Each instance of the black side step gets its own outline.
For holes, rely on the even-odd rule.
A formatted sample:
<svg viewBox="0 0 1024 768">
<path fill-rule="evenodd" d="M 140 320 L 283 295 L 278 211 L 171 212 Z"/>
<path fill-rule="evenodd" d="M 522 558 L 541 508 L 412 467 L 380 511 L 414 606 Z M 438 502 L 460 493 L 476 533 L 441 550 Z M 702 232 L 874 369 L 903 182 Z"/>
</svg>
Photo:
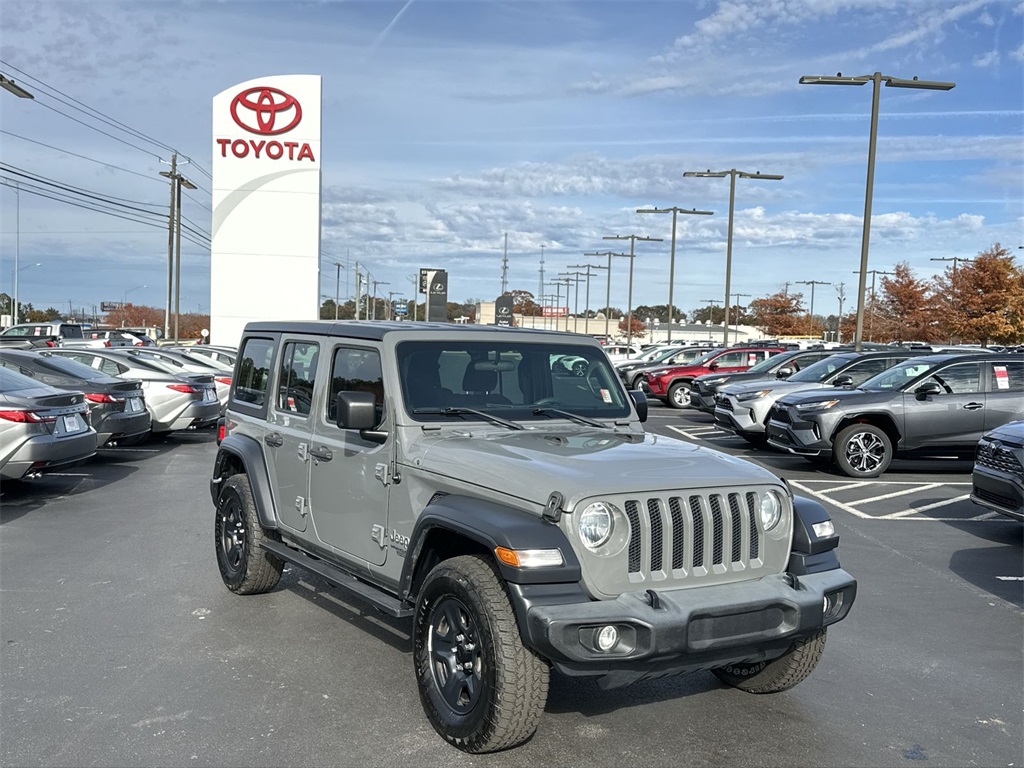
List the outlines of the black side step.
<svg viewBox="0 0 1024 768">
<path fill-rule="evenodd" d="M 411 617 L 414 612 L 412 607 L 393 596 L 359 580 L 350 574 L 335 567 L 322 560 L 311 557 L 280 542 L 264 539 L 260 546 L 265 550 L 286 561 L 320 576 L 330 583 L 361 599 L 387 615 L 397 618 Z"/>
</svg>

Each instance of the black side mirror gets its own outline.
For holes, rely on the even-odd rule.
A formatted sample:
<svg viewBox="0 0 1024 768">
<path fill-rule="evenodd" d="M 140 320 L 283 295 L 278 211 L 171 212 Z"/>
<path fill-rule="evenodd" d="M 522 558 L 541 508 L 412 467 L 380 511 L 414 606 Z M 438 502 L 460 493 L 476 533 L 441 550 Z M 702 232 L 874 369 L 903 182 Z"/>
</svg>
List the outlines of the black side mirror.
<svg viewBox="0 0 1024 768">
<path fill-rule="evenodd" d="M 633 401 L 640 422 L 646 422 L 648 418 L 648 401 L 644 392 L 640 390 L 630 390 L 629 394 Z"/>
<path fill-rule="evenodd" d="M 335 405 L 335 423 L 339 428 L 349 430 L 358 430 L 361 438 L 374 442 L 383 443 L 387 437 L 388 432 L 373 430 L 377 423 L 377 416 L 375 395 L 371 392 L 343 391 L 336 396 Z"/>
<path fill-rule="evenodd" d="M 717 370 L 719 366 L 717 362 L 710 362 L 707 367 L 711 371 Z"/>
<path fill-rule="evenodd" d="M 840 387 L 851 386 L 855 383 L 853 379 L 850 375 L 845 374 L 835 377 L 833 382 L 833 386 Z"/>
<path fill-rule="evenodd" d="M 780 379 L 784 379 L 790 377 L 794 372 L 793 368 L 788 367 L 781 367 L 776 373 L 776 377 Z"/>
<path fill-rule="evenodd" d="M 922 400 L 929 396 L 932 396 L 942 394 L 943 390 L 941 386 L 937 382 L 931 381 L 923 384 L 915 389 L 914 392 L 917 398 Z"/>
</svg>

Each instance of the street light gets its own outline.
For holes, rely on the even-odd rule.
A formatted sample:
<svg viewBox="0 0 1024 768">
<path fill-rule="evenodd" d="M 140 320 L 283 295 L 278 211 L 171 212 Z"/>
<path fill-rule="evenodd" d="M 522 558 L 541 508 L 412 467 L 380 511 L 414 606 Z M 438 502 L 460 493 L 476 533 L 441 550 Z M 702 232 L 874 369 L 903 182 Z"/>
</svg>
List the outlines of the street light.
<svg viewBox="0 0 1024 768">
<path fill-rule="evenodd" d="M 127 298 L 128 294 L 136 290 L 148 288 L 148 285 L 142 284 L 126 290 L 123 293 L 123 298 L 121 306 L 121 327 L 127 327 L 126 312 Z"/>
<path fill-rule="evenodd" d="M 333 262 L 336 267 L 336 280 L 335 303 L 335 320 L 339 320 L 339 313 L 338 306 L 340 299 L 340 272 L 343 267 L 347 270 L 347 267 L 336 261 Z"/>
<path fill-rule="evenodd" d="M 677 213 L 704 215 L 713 215 L 713 211 L 699 211 L 695 209 L 683 209 L 678 207 L 662 208 L 649 209 L 637 209 L 637 213 L 649 214 L 654 213 L 672 213 L 672 228 L 669 283 L 668 304 L 668 311 L 667 342 L 671 344 L 671 338 L 674 309 L 673 300 L 675 257 L 677 218 Z"/>
<path fill-rule="evenodd" d="M 605 313 L 606 317 L 605 330 L 605 334 L 606 340 L 610 339 L 609 327 L 610 319 L 610 281 L 612 257 L 617 253 L 610 251 L 604 252 L 584 252 L 583 256 L 608 256 L 608 266 L 594 268 L 607 269 L 606 300 Z"/>
<path fill-rule="evenodd" d="M 888 76 L 876 71 L 873 75 L 845 77 L 839 73 L 835 76 L 802 76 L 798 82 L 802 84 L 848 85 L 863 85 L 869 82 L 873 83 L 873 91 L 870 126 L 865 199 L 859 275 L 858 301 L 854 345 L 855 351 L 861 351 L 862 347 L 863 325 L 868 261 L 871 214 L 878 122 L 880 83 L 884 80 L 887 87 L 898 87 L 948 91 L 955 87 L 955 83 L 938 81 L 922 81 L 915 77 L 910 80 Z"/>
<path fill-rule="evenodd" d="M 879 270 L 869 270 L 868 273 L 872 275 L 871 290 L 871 297 L 872 309 L 869 321 L 869 329 L 868 333 L 869 341 L 873 341 L 873 320 L 875 313 L 875 282 L 877 274 L 886 275 L 892 275 L 895 273 Z M 859 272 L 855 272 L 852 274 L 860 274 Z"/>
<path fill-rule="evenodd" d="M 735 192 L 735 183 L 737 177 L 743 178 L 769 180 L 782 180 L 785 176 L 776 174 L 762 174 L 758 172 L 752 173 L 732 169 L 725 171 L 712 172 L 708 170 L 703 172 L 695 171 L 684 172 L 683 177 L 690 177 L 722 178 L 726 176 L 730 176 L 729 212 L 727 234 L 727 255 L 725 281 L 725 307 L 723 339 L 724 345 L 728 347 L 729 339 L 729 301 L 731 293 L 731 272 Z"/>
<path fill-rule="evenodd" d="M 592 269 L 604 269 L 606 267 L 587 264 L 583 265 L 569 265 L 573 269 L 586 269 L 587 271 L 583 273 L 577 273 L 585 276 L 586 283 L 585 296 L 585 313 L 587 316 L 585 319 L 585 333 L 589 333 L 589 314 L 590 310 L 589 303 L 589 296 L 591 272 Z"/>
<path fill-rule="evenodd" d="M 12 298 L 13 303 L 12 308 L 12 324 L 18 324 L 18 319 L 17 311 L 18 307 L 18 291 L 19 281 L 18 277 L 21 272 L 33 267 L 43 266 L 40 262 L 23 266 L 14 268 L 12 276 L 12 282 L 14 286 L 14 295 Z"/>
<path fill-rule="evenodd" d="M 584 281 L 584 276 L 589 273 L 577 272 L 560 273 L 559 278 L 566 280 L 567 289 L 566 302 L 568 305 L 568 286 L 569 282 L 575 282 L 574 315 L 574 333 L 578 332 L 578 310 L 579 288 L 579 283 Z M 566 331 L 568 330 L 566 322 Z"/>
<path fill-rule="evenodd" d="M 633 267 L 635 256 L 635 243 L 637 240 L 655 242 L 662 242 L 663 238 L 655 238 L 632 234 L 626 235 L 603 236 L 604 240 L 622 240 L 629 239 L 631 243 L 629 254 L 614 254 L 625 257 L 628 256 L 630 264 L 628 287 L 627 318 L 627 349 L 631 348 L 632 334 L 632 297 L 633 275 Z"/>
<path fill-rule="evenodd" d="M 813 317 L 814 299 L 815 286 L 819 284 L 824 285 L 831 285 L 832 283 L 823 281 L 812 280 L 808 281 L 796 281 L 798 284 L 811 285 L 811 297 L 809 319 L 809 336 L 813 336 L 814 321 Z"/>
<path fill-rule="evenodd" d="M 751 294 L 741 293 L 732 293 L 731 296 L 734 300 L 736 306 L 739 308 L 738 299 L 741 297 L 751 297 Z M 736 324 L 738 328 L 740 314 L 737 310 Z M 736 337 L 738 341 L 738 329 L 737 331 Z"/>
<path fill-rule="evenodd" d="M 12 79 L 10 79 L 0 74 L 0 87 L 8 91 L 21 98 L 34 99 L 34 95 L 19 85 Z"/>
</svg>

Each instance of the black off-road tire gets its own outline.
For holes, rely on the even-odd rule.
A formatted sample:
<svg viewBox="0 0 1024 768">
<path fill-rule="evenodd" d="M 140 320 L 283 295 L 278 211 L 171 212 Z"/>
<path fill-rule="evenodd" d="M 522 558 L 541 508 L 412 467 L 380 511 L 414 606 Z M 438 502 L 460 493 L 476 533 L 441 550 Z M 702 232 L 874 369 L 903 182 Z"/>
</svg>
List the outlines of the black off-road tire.
<svg viewBox="0 0 1024 768">
<path fill-rule="evenodd" d="M 504 583 L 490 562 L 478 556 L 461 556 L 439 563 L 425 578 L 417 603 L 413 636 L 415 673 L 424 711 L 437 733 L 454 746 L 469 753 L 486 753 L 513 747 L 529 739 L 536 730 L 547 699 L 550 673 L 548 663 L 523 645 Z"/>
<path fill-rule="evenodd" d="M 667 394 L 667 405 L 673 408 L 680 409 L 688 408 L 690 403 L 690 398 L 691 386 L 689 382 L 676 382 L 669 387 Z"/>
<path fill-rule="evenodd" d="M 874 478 L 883 474 L 890 464 L 893 457 L 892 443 L 888 435 L 879 427 L 864 423 L 857 423 L 849 426 L 838 433 L 833 444 L 833 454 L 836 464 L 842 472 L 848 476 L 858 478 Z"/>
<path fill-rule="evenodd" d="M 277 533 L 261 528 L 247 475 L 243 473 L 234 475 L 225 481 L 216 510 L 214 535 L 217 561 L 222 578 L 227 588 L 238 594 L 259 594 L 272 590 L 279 581 L 285 563 L 281 559 L 263 550 L 259 544 L 265 539 L 277 540 Z"/>
<path fill-rule="evenodd" d="M 713 674 L 727 685 L 755 694 L 777 693 L 793 687 L 804 680 L 814 670 L 821 658 L 826 643 L 827 629 L 823 628 L 814 635 L 795 642 L 784 655 L 771 661 L 748 664 L 736 664 L 712 670 Z"/>
</svg>

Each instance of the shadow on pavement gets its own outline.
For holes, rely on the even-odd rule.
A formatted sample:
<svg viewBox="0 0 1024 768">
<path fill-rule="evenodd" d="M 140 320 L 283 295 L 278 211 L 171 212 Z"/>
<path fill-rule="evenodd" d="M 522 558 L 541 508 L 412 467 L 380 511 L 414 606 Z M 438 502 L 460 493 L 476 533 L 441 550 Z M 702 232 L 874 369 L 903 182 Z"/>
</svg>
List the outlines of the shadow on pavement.
<svg viewBox="0 0 1024 768">
<path fill-rule="evenodd" d="M 961 549 L 951 554 L 949 567 L 951 571 L 969 583 L 993 595 L 1024 608 L 1024 559 L 1021 554 L 1024 543 L 1024 525 L 1017 521 L 1007 519 L 981 525 L 953 523 L 948 524 L 972 535 L 993 542 L 996 546 L 980 548 Z"/>
</svg>

